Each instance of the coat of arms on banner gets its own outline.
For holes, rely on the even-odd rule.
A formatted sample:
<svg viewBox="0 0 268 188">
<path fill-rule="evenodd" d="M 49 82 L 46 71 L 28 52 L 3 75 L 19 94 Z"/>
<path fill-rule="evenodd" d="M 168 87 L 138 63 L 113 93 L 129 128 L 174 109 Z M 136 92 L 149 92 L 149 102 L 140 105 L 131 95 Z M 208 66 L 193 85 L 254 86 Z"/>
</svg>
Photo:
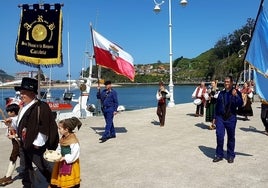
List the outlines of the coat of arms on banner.
<svg viewBox="0 0 268 188">
<path fill-rule="evenodd" d="M 27 4 L 23 4 L 21 11 L 21 16 L 18 34 L 16 45 L 16 51 L 15 56 L 17 61 L 31 66 L 51 66 L 55 65 L 62 66 L 62 13 L 60 4 L 55 4 L 53 10 L 50 4 L 44 4 L 41 6 L 38 4 L 33 4 L 32 8 Z"/>
</svg>

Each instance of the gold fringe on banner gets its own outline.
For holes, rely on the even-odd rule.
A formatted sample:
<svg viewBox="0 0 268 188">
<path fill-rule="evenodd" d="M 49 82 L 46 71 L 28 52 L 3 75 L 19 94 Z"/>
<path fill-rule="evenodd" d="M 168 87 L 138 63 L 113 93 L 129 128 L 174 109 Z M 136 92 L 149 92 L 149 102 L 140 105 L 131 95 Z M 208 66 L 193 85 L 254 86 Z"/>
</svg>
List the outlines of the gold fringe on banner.
<svg viewBox="0 0 268 188">
<path fill-rule="evenodd" d="M 44 4 L 41 8 L 39 4 L 33 4 L 33 8 L 29 10 L 29 5 L 23 4 L 21 10 L 21 15 L 15 52 L 15 57 L 18 62 L 31 66 L 35 67 L 46 66 L 44 67 L 58 66 L 62 66 L 62 23 L 63 25 L 62 16 L 61 4 L 55 4 L 55 9 L 50 9 L 50 4 Z"/>
</svg>

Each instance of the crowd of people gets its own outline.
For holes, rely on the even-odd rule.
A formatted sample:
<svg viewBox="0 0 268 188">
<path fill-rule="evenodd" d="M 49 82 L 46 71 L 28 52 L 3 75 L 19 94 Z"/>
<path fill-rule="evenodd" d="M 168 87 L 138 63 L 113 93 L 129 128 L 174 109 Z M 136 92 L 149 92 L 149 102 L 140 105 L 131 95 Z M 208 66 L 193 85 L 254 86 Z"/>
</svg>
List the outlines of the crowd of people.
<svg viewBox="0 0 268 188">
<path fill-rule="evenodd" d="M 4 177 L 0 179 L 0 186 L 4 186 L 13 183 L 12 175 L 15 169 L 17 158 L 20 157 L 20 163 L 22 184 L 24 188 L 30 188 L 34 187 L 34 167 L 36 167 L 44 177 L 47 183 L 48 187 L 80 187 L 80 170 L 79 159 L 80 149 L 78 140 L 72 131 L 77 127 L 80 128 L 81 124 L 80 120 L 74 117 L 63 120 L 57 124 L 54 116 L 48 104 L 38 99 L 37 100 L 38 86 L 38 80 L 26 77 L 23 78 L 20 86 L 15 86 L 15 90 L 20 92 L 20 98 L 22 102 L 22 106 L 11 103 L 6 107 L 6 111 L 9 117 L 3 117 L 7 128 L 7 137 L 12 141 L 12 151 L 10 155 L 9 163 L 7 171 Z M 55 151 L 59 153 L 60 158 L 54 163 L 44 158 L 44 153 L 48 150 Z M 59 132 L 62 136 L 59 140 Z"/>
<path fill-rule="evenodd" d="M 235 156 L 235 132 L 237 121 L 237 116 L 244 116 L 243 121 L 250 121 L 249 117 L 253 115 L 253 111 L 251 105 L 253 101 L 254 89 L 254 85 L 252 81 L 248 81 L 243 84 L 243 86 L 234 83 L 232 76 L 226 76 L 224 80 L 224 88 L 219 89 L 217 85 L 218 81 L 213 79 L 207 87 L 203 80 L 195 89 L 192 94 L 192 98 L 194 99 L 194 103 L 196 106 L 194 117 L 205 117 L 205 121 L 210 123 L 208 127 L 211 130 L 216 130 L 216 144 L 217 142 L 215 157 L 212 162 L 218 162 L 224 159 L 224 154 L 224 141 L 225 133 L 227 133 L 227 156 L 226 156 L 228 163 L 233 163 Z M 159 82 L 159 88 L 156 93 L 157 105 L 157 109 L 156 113 L 159 119 L 160 128 L 164 126 L 166 113 L 166 100 L 169 99 L 170 95 L 169 91 L 165 87 L 163 82 Z M 268 135 L 268 102 L 262 99 L 262 106 L 261 119 L 265 127 L 265 134 Z"/>
<path fill-rule="evenodd" d="M 207 87 L 205 84 L 206 83 L 202 81 L 199 86 L 197 86 L 192 94 L 192 98 L 194 99 L 194 103 L 196 106 L 196 111 L 194 116 L 196 117 L 200 116 L 203 117 L 205 112 L 205 120 L 206 122 L 210 122 L 209 129 L 213 130 L 214 129 L 216 128 L 215 123 L 213 117 L 218 96 L 220 90 L 217 85 L 218 81 L 213 79 Z M 252 81 L 247 81 L 241 86 L 237 84 L 233 86 L 237 91 L 241 92 L 242 96 L 243 103 L 242 106 L 237 108 L 236 114 L 244 117 L 243 120 L 246 121 L 250 121 L 249 116 L 253 116 L 253 111 L 251 105 L 253 101 L 254 91 L 254 85 Z"/>
<path fill-rule="evenodd" d="M 235 131 L 237 120 L 237 115 L 245 117 L 241 120 L 250 121 L 249 116 L 253 116 L 253 111 L 251 105 L 253 101 L 254 90 L 254 86 L 253 82 L 249 81 L 245 82 L 241 88 L 237 83 L 235 86 L 232 76 L 227 76 L 224 81 L 224 87 L 221 91 L 217 86 L 217 80 L 212 80 L 207 88 L 202 80 L 199 86 L 197 86 L 192 95 L 196 108 L 195 117 L 201 116 L 202 118 L 205 110 L 205 121 L 211 124 L 207 127 L 211 130 L 216 129 L 216 140 L 217 144 L 215 157 L 212 162 L 220 162 L 223 158 L 223 150 L 225 131 L 227 134 L 227 159 L 228 163 L 234 163 L 235 153 L 234 151 L 235 147 Z M 265 132 L 268 136 L 268 104 L 264 100 L 262 103 L 262 114 L 261 118 L 263 123 L 265 127 Z"/>
<path fill-rule="evenodd" d="M 212 162 L 217 162 L 223 158 L 223 146 L 225 131 L 227 132 L 228 141 L 227 145 L 228 149 L 227 154 L 227 158 L 229 163 L 233 162 L 235 156 L 234 152 L 235 138 L 235 130 L 237 119 L 237 115 L 244 116 L 244 120 L 249 120 L 248 116 L 253 116 L 253 111 L 251 105 L 253 100 L 254 86 L 251 82 L 245 82 L 243 86 L 235 85 L 232 76 L 227 76 L 224 81 L 224 88 L 221 90 L 217 87 L 218 81 L 213 79 L 207 87 L 205 82 L 201 80 L 200 84 L 195 89 L 192 94 L 192 98 L 194 99 L 194 103 L 196 106 L 194 117 L 205 117 L 205 121 L 210 123 L 208 127 L 211 131 L 216 129 L 217 142 L 216 157 Z M 162 81 L 158 83 L 160 84 L 156 94 L 157 104 L 157 110 L 156 112 L 159 119 L 160 128 L 164 126 L 166 113 L 166 100 L 169 99 L 170 95 L 169 91 L 165 87 Z M 266 126 L 266 132 L 268 135 L 268 120 L 265 119 L 268 115 L 266 112 L 262 119 L 264 123 L 267 121 Z M 268 106 L 263 103 L 262 108 L 266 108 L 267 113 L 268 111 Z"/>
<path fill-rule="evenodd" d="M 0 112 L 3 117 L 7 130 L 6 136 L 11 140 L 13 146 L 7 171 L 4 177 L 0 179 L 0 186 L 5 186 L 13 182 L 12 175 L 15 169 L 17 158 L 20 157 L 20 165 L 22 182 L 23 188 L 32 188 L 34 185 L 34 166 L 36 166 L 45 179 L 49 188 L 56 188 L 63 187 L 76 188 L 80 187 L 80 164 L 79 160 L 80 152 L 80 147 L 79 142 L 74 132 L 75 127 L 79 130 L 82 124 L 80 120 L 75 117 L 64 119 L 56 123 L 55 117 L 47 103 L 37 99 L 38 89 L 38 80 L 26 77 L 23 78 L 20 86 L 13 88 L 20 93 L 20 98 L 22 103 L 18 104 L 12 103 L 6 105 L 6 112 L 9 117 L 5 117 L 4 113 L 0 108 Z M 102 144 L 109 139 L 116 137 L 116 134 L 113 119 L 117 112 L 118 105 L 117 92 L 111 87 L 111 81 L 106 81 L 104 84 L 106 88 L 101 91 L 99 86 L 98 88 L 97 99 L 101 101 L 102 111 L 106 123 L 104 133 L 100 139 Z M 50 160 L 48 155 L 46 158 L 47 151 L 52 151 L 50 155 L 61 156 L 56 160 Z"/>
<path fill-rule="evenodd" d="M 22 101 L 22 107 L 18 104 L 9 104 L 6 108 L 6 112 L 9 117 L 4 117 L 4 121 L 7 126 L 6 136 L 11 140 L 12 145 L 12 149 L 9 160 L 7 171 L 4 177 L 0 179 L 0 185 L 4 186 L 13 182 L 12 175 L 15 169 L 17 158 L 20 157 L 20 163 L 22 183 L 24 188 L 33 187 L 34 178 L 32 174 L 34 169 L 34 164 L 47 181 L 48 187 L 52 188 L 65 187 L 71 187 L 75 188 L 80 187 L 80 163 L 79 159 L 80 153 L 80 147 L 79 142 L 74 132 L 76 128 L 79 130 L 82 124 L 78 118 L 73 117 L 62 120 L 57 123 L 48 104 L 37 99 L 38 84 L 36 79 L 28 78 L 23 78 L 20 86 L 15 86 L 15 90 L 20 92 L 20 97 Z M 253 99 L 254 88 L 250 82 L 245 82 L 241 89 L 238 85 L 234 85 L 234 79 L 230 76 L 226 76 L 224 80 L 224 88 L 220 90 L 217 85 L 217 80 L 212 80 L 207 87 L 203 81 L 197 86 L 192 94 L 196 107 L 194 117 L 204 117 L 204 121 L 209 122 L 208 128 L 212 130 L 216 129 L 216 146 L 214 162 L 218 162 L 224 159 L 224 141 L 225 133 L 227 133 L 227 152 L 226 156 L 228 163 L 233 163 L 235 158 L 235 132 L 237 120 L 237 115 L 244 116 L 244 120 L 249 120 L 248 116 L 253 116 L 253 111 L 251 106 Z M 113 118 L 117 114 L 118 102 L 117 93 L 111 86 L 111 80 L 104 83 L 105 87 L 102 91 L 98 85 L 97 97 L 100 101 L 105 121 L 105 129 L 100 140 L 103 143 L 112 138 L 116 138 L 116 133 Z M 167 102 L 171 96 L 170 92 L 166 89 L 162 80 L 159 84 L 159 88 L 156 93 L 157 107 L 156 113 L 159 119 L 159 123 L 160 127 L 164 127 L 165 121 Z M 261 119 L 265 128 L 265 134 L 268 135 L 268 102 L 262 99 L 261 112 Z M 44 153 L 48 150 L 54 151 L 60 154 L 60 157 L 52 163 L 44 157 Z"/>
</svg>

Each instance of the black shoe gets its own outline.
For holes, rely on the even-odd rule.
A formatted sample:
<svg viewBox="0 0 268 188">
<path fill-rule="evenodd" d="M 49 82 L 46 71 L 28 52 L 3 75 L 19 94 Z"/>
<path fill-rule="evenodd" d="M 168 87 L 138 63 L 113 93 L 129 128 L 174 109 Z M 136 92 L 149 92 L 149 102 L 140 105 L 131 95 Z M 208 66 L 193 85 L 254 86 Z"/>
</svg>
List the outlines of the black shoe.
<svg viewBox="0 0 268 188">
<path fill-rule="evenodd" d="M 114 136 L 110 136 L 109 138 L 116 138 L 116 135 L 112 135 Z"/>
<path fill-rule="evenodd" d="M 105 140 L 105 141 L 109 139 L 106 137 L 102 137 L 98 139 L 102 141 Z"/>
<path fill-rule="evenodd" d="M 229 162 L 227 163 L 233 163 L 234 161 L 234 159 L 233 158 L 229 158 L 227 161 Z"/>
<path fill-rule="evenodd" d="M 107 141 L 109 139 L 107 138 L 102 138 L 104 137 L 100 138 L 101 142 L 99 143 L 103 143 Z"/>
<path fill-rule="evenodd" d="M 217 157 L 213 159 L 213 162 L 218 162 L 222 160 L 223 160 L 223 158 Z"/>
</svg>

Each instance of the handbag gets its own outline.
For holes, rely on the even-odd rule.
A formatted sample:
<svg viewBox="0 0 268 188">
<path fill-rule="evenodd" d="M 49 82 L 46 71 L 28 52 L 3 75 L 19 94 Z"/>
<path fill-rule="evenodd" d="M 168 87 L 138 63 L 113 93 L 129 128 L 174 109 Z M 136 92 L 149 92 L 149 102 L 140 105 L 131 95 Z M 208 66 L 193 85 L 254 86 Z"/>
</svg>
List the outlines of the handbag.
<svg viewBox="0 0 268 188">
<path fill-rule="evenodd" d="M 66 161 L 62 161 L 61 163 L 60 161 L 59 168 L 59 174 L 62 175 L 70 175 L 72 170 L 72 163 L 68 164 L 67 165 Z"/>
</svg>

